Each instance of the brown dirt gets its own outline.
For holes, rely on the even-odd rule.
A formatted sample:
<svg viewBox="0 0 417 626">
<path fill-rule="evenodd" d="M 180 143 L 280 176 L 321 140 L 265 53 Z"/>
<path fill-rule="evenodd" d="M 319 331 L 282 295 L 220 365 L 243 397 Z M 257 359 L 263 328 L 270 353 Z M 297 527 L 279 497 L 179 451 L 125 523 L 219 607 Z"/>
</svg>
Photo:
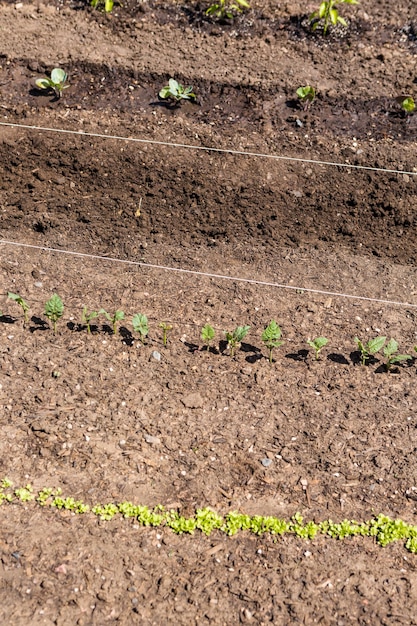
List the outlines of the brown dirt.
<svg viewBox="0 0 417 626">
<path fill-rule="evenodd" d="M 401 306 L 221 279 L 0 244 L 2 290 L 0 403 L 2 407 L 1 473 L 20 485 L 55 486 L 90 503 L 130 500 L 151 506 L 161 503 L 187 514 L 202 506 L 289 518 L 298 510 L 306 519 L 366 519 L 379 512 L 416 524 L 417 442 L 415 362 L 386 373 L 377 360 L 365 368 L 358 365 L 353 337 L 394 336 L 409 354 L 417 341 L 416 176 L 192 150 L 183 148 L 0 126 L 0 240 L 315 289 L 411 303 Z M 326 39 L 308 32 L 305 19 L 316 3 L 270 3 L 266 0 L 231 24 L 216 24 L 203 17 L 203 3 L 126 2 L 107 17 L 78 1 L 0 6 L 0 122 L 5 122 L 416 172 L 417 115 L 404 118 L 395 99 L 402 94 L 416 94 L 416 25 L 412 1 L 364 1 L 360 7 L 344 7 L 350 28 Z M 417 561 L 399 542 L 383 549 L 368 539 L 303 541 L 293 538 L 176 536 L 166 529 L 140 529 L 126 519 L 107 523 L 21 504 L 1 507 L 1 620 L 11 624 L 335 624 L 416 624 Z M 201 326 L 208 321 L 217 329 L 217 346 L 237 324 L 249 324 L 252 330 L 233 360 L 224 352 L 198 350 Z M 126 320 L 115 338 L 101 322 L 90 337 L 79 325 L 82 307 L 125 310 Z M 196 88 L 199 102 L 174 109 L 161 105 L 155 94 L 171 75 Z M 34 89 L 34 80 L 59 64 L 68 71 L 70 87 L 59 101 Z M 269 365 L 259 335 L 272 317 L 281 325 L 285 342 Z M 56 291 L 64 300 L 65 314 L 54 337 L 43 316 L 44 302 Z M 146 347 L 139 344 L 129 321 L 136 311 L 149 315 L 151 336 Z M 295 103 L 294 89 L 309 82 L 318 88 L 318 99 L 306 113 Z M 307 337 L 325 335 L 331 341 L 317 364 L 305 350 Z M 31 322 L 25 330 L 17 306 L 5 297 L 8 291 L 19 293 L 31 304 Z M 174 325 L 167 348 L 162 347 L 158 323 L 166 319 Z M 149 434 L 161 443 L 146 443 Z"/>
</svg>

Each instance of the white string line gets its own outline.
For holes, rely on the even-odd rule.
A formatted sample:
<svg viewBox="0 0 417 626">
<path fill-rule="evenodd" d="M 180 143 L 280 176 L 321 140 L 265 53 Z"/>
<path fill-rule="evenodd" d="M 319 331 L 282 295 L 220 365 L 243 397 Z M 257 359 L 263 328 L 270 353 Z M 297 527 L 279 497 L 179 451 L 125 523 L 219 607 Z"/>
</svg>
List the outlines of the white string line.
<svg viewBox="0 0 417 626">
<path fill-rule="evenodd" d="M 413 304 L 405 302 L 381 299 L 323 290 L 294 286 L 290 285 L 231 276 L 173 267 L 128 260 L 106 256 L 96 255 L 46 247 L 0 239 L 0 244 L 35 249 L 55 253 L 59 253 L 79 257 L 125 264 L 147 268 L 180 273 L 249 284 L 285 289 L 322 295 L 340 297 L 384 304 L 403 306 L 417 308 L 417 304 Z"/>
<path fill-rule="evenodd" d="M 196 145 L 161 141 L 157 140 L 128 137 L 96 133 L 55 128 L 42 127 L 33 125 L 27 125 L 12 123 L 0 122 L 0 125 L 17 128 L 76 135 L 79 136 L 119 140 L 177 148 L 182 148 L 227 154 L 287 161 L 319 165 L 323 165 L 360 170 L 380 172 L 384 173 L 405 174 L 412 176 L 417 176 L 417 172 L 405 170 L 400 170 L 342 163 L 286 156 L 230 149 L 226 149 Z"/>
</svg>

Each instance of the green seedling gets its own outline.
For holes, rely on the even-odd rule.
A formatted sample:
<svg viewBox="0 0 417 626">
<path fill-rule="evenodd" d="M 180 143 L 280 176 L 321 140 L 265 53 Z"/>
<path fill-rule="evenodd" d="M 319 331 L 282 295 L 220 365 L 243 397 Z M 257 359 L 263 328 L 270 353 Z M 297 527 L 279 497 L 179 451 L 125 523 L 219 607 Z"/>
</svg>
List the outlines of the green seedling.
<svg viewBox="0 0 417 626">
<path fill-rule="evenodd" d="M 296 93 L 301 102 L 303 106 L 304 110 L 307 110 L 314 100 L 316 96 L 316 91 L 314 87 L 308 85 L 303 87 L 299 87 L 296 91 Z"/>
<path fill-rule="evenodd" d="M 205 345 L 207 350 L 211 349 L 210 348 L 210 344 L 213 340 L 215 336 L 215 331 L 213 327 L 209 324 L 208 323 L 203 326 L 203 327 L 201 331 L 201 338 L 203 341 Z"/>
<path fill-rule="evenodd" d="M 134 331 L 138 333 L 140 338 L 141 343 L 144 344 L 144 341 L 148 334 L 149 330 L 148 323 L 148 319 L 146 315 L 138 313 L 133 316 L 132 320 L 132 324 Z"/>
<path fill-rule="evenodd" d="M 233 357 L 234 355 L 235 349 L 239 347 L 242 341 L 248 333 L 250 329 L 250 326 L 238 326 L 234 331 L 230 332 L 225 332 L 227 343 L 230 350 L 230 356 Z"/>
<path fill-rule="evenodd" d="M 308 339 L 307 342 L 308 345 L 315 350 L 315 360 L 319 360 L 319 355 L 322 348 L 327 345 L 329 340 L 327 338 L 323 337 L 317 337 L 316 339 L 312 340 Z"/>
<path fill-rule="evenodd" d="M 163 334 L 163 344 L 165 348 L 167 345 L 168 333 L 172 330 L 173 326 L 164 322 L 160 322 L 159 326 L 162 330 Z"/>
<path fill-rule="evenodd" d="M 410 96 L 408 96 L 404 97 L 402 96 L 398 98 L 399 105 L 400 104 L 402 109 L 406 115 L 412 114 L 414 111 L 416 107 L 415 100 Z"/>
<path fill-rule="evenodd" d="M 280 340 L 282 332 L 275 320 L 272 320 L 262 333 L 261 338 L 265 345 L 269 351 L 269 362 L 272 363 L 273 361 L 272 357 L 273 349 L 281 346 L 284 342 Z"/>
<path fill-rule="evenodd" d="M 91 321 L 99 316 L 100 312 L 98 311 L 93 311 L 89 312 L 86 306 L 83 308 L 82 315 L 82 324 L 86 325 L 88 334 L 89 333 L 91 333 Z"/>
<path fill-rule="evenodd" d="M 319 8 L 310 15 L 310 22 L 312 31 L 315 31 L 317 27 L 321 24 L 323 25 L 323 34 L 326 35 L 330 26 L 335 26 L 339 23 L 343 26 L 347 27 L 347 23 L 345 19 L 339 15 L 338 11 L 335 7 L 340 4 L 344 4 L 355 5 L 359 4 L 358 0 L 323 0 L 320 5 Z"/>
<path fill-rule="evenodd" d="M 388 372 L 392 365 L 403 361 L 412 359 L 411 355 L 401 354 L 397 354 L 398 350 L 398 342 L 391 338 L 388 342 L 384 348 L 383 353 L 386 359 L 385 367 Z"/>
<path fill-rule="evenodd" d="M 370 357 L 374 355 L 381 350 L 385 343 L 386 337 L 380 336 L 370 340 L 365 344 L 357 337 L 353 338 L 358 347 L 361 354 L 361 359 L 362 365 L 366 365 L 366 363 Z"/>
<path fill-rule="evenodd" d="M 57 294 L 53 294 L 53 296 L 46 302 L 45 307 L 45 314 L 48 319 L 53 323 L 53 330 L 54 334 L 56 333 L 57 321 L 62 317 L 64 309 L 63 303 L 61 299 Z"/>
<path fill-rule="evenodd" d="M 193 87 L 191 86 L 185 87 L 172 78 L 170 78 L 167 86 L 162 88 L 159 93 L 159 97 L 164 100 L 168 100 L 173 101 L 176 105 L 180 104 L 182 100 L 196 100 L 196 95 L 193 91 Z"/>
<path fill-rule="evenodd" d="M 210 16 L 217 18 L 221 20 L 229 19 L 233 19 L 237 15 L 242 13 L 242 12 L 251 8 L 249 4 L 246 0 L 219 0 L 218 2 L 211 4 L 205 12 L 205 15 Z"/>
<path fill-rule="evenodd" d="M 103 9 L 106 13 L 110 13 L 113 9 L 114 5 L 114 0 L 91 0 L 90 5 L 92 8 L 97 9 Z"/>
<path fill-rule="evenodd" d="M 111 322 L 113 330 L 113 332 L 114 336 L 117 332 L 117 324 L 118 322 L 123 320 L 125 316 L 124 312 L 122 310 L 118 310 L 112 315 L 111 315 L 106 311 L 104 309 L 100 309 L 99 314 L 103 314 L 109 322 Z"/>
<path fill-rule="evenodd" d="M 57 97 L 60 98 L 64 89 L 66 89 L 70 86 L 65 84 L 67 80 L 67 73 L 62 69 L 58 68 L 54 68 L 51 73 L 51 78 L 42 78 L 36 80 L 36 86 L 41 89 L 46 90 L 50 90 L 52 89 Z"/>
<path fill-rule="evenodd" d="M 12 300 L 16 302 L 21 308 L 23 312 L 24 316 L 24 325 L 29 322 L 28 321 L 28 312 L 30 308 L 26 301 L 19 295 L 11 292 L 8 292 L 7 297 Z"/>
</svg>

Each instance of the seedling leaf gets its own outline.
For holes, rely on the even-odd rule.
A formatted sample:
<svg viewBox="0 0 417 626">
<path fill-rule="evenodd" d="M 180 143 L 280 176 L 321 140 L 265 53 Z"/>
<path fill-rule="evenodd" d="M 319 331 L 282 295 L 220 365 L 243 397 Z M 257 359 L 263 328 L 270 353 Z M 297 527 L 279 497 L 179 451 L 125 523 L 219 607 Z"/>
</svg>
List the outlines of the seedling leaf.
<svg viewBox="0 0 417 626">
<path fill-rule="evenodd" d="M 25 325 L 28 321 L 28 312 L 30 308 L 26 301 L 19 295 L 11 292 L 8 292 L 7 297 L 12 300 L 14 301 L 21 307 L 24 314 L 24 323 Z"/>
<path fill-rule="evenodd" d="M 45 314 L 48 319 L 53 323 L 53 329 L 55 334 L 56 332 L 57 321 L 63 316 L 64 306 L 62 301 L 58 294 L 55 293 L 45 304 Z"/>
</svg>

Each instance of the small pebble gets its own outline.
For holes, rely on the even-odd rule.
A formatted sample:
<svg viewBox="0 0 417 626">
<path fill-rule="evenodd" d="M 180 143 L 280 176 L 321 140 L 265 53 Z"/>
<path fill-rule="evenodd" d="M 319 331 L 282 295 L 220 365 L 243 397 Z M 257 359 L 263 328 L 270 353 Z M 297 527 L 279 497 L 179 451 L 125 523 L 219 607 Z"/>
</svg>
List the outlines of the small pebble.
<svg viewBox="0 0 417 626">
<path fill-rule="evenodd" d="M 151 358 L 159 362 L 161 361 L 161 354 L 157 351 L 156 350 L 151 353 Z"/>
<path fill-rule="evenodd" d="M 145 437 L 145 441 L 150 444 L 160 444 L 161 442 L 160 438 L 155 436 L 153 436 L 146 434 Z"/>
<path fill-rule="evenodd" d="M 268 467 L 272 464 L 272 460 L 268 458 L 265 458 L 261 460 L 261 462 L 264 467 Z"/>
</svg>

